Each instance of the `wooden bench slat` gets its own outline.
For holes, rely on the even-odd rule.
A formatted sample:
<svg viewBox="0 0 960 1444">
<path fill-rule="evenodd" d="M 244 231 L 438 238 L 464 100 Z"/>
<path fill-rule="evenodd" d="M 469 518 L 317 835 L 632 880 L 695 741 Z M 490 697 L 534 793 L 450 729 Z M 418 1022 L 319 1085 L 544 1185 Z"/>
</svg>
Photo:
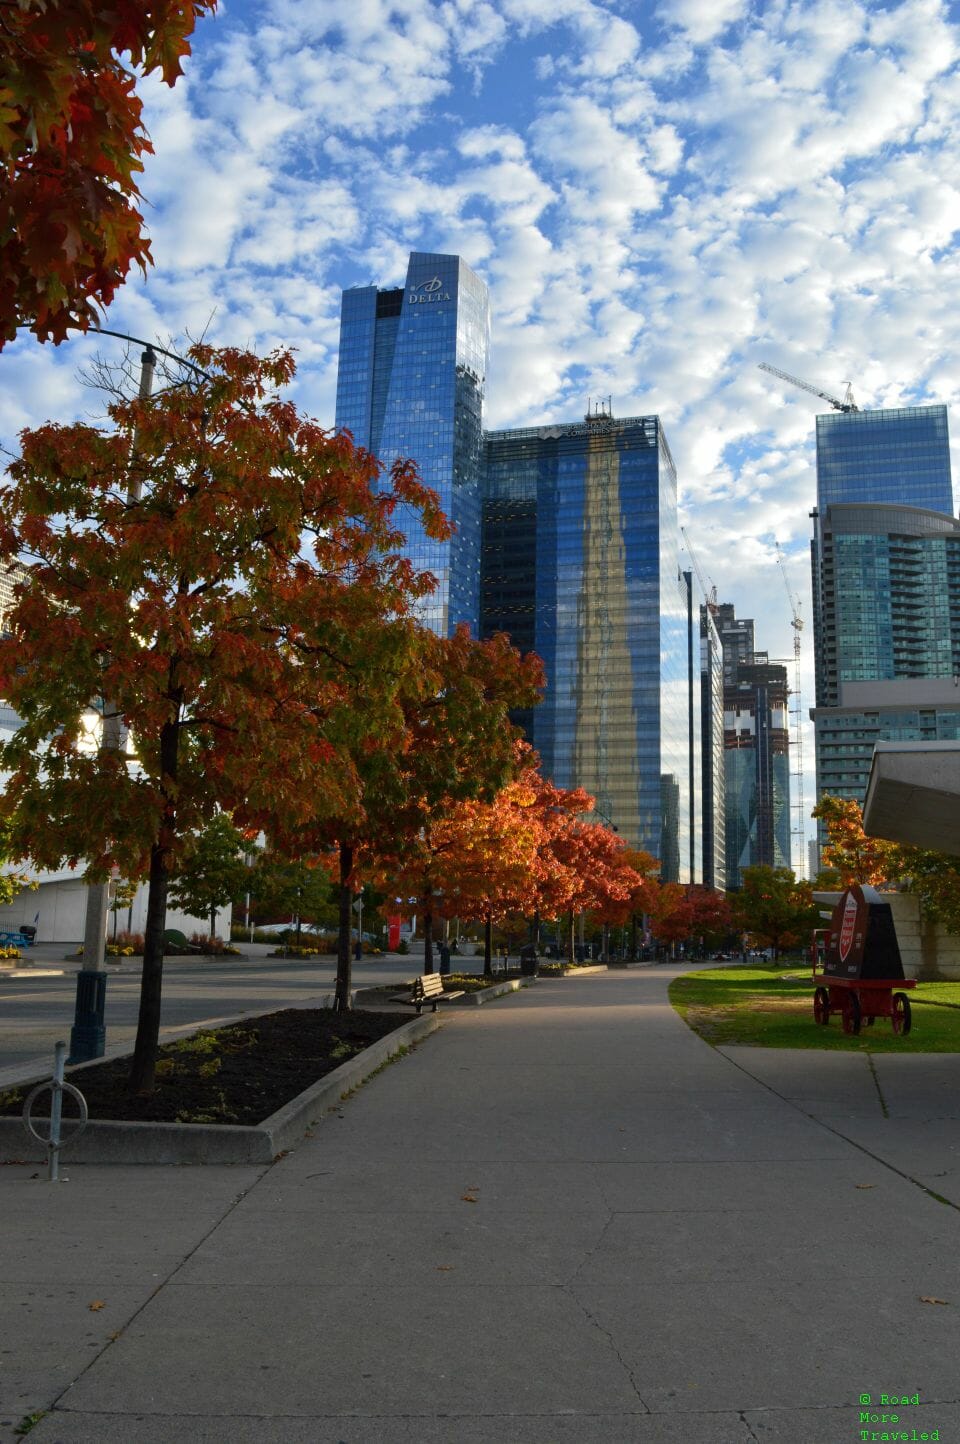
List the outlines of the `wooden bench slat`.
<svg viewBox="0 0 960 1444">
<path fill-rule="evenodd" d="M 436 973 L 422 975 L 415 979 L 408 994 L 393 996 L 388 1000 L 415 1006 L 419 1015 L 425 1003 L 430 1002 L 435 1012 L 440 1001 L 452 999 L 463 995 L 463 990 L 444 991 L 442 976 Z"/>
</svg>

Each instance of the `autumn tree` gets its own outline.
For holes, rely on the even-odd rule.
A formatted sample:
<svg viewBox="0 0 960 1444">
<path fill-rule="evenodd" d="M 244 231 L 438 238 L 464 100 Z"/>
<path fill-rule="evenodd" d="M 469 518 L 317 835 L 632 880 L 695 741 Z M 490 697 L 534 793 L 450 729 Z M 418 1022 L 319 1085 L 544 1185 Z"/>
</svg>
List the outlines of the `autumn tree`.
<svg viewBox="0 0 960 1444">
<path fill-rule="evenodd" d="M 219 910 L 228 905 L 242 886 L 247 873 L 244 859 L 248 844 L 242 832 L 236 828 L 227 814 L 218 811 L 194 839 L 186 841 L 178 868 L 169 890 L 170 899 L 177 907 L 194 916 L 208 919 L 211 939 L 216 936 L 216 917 Z"/>
<path fill-rule="evenodd" d="M 823 850 L 823 860 L 837 875 L 840 886 L 845 888 L 854 883 L 869 883 L 875 886 L 895 885 L 917 896 L 924 913 L 931 921 L 938 921 L 953 934 L 960 933 L 960 876 L 956 857 L 934 851 L 867 836 L 864 831 L 860 804 L 824 795 L 812 815 L 824 823 L 828 840 Z"/>
<path fill-rule="evenodd" d="M 878 838 L 867 837 L 864 833 L 860 803 L 824 794 L 812 812 L 812 817 L 823 823 L 828 839 L 822 851 L 822 862 L 836 874 L 841 889 L 855 884 L 881 886 L 886 882 L 895 880 L 902 861 L 901 852 L 897 845 Z"/>
<path fill-rule="evenodd" d="M 134 262 L 144 271 L 151 258 L 138 205 L 140 197 L 135 177 L 143 170 L 142 157 L 154 150 L 142 122 L 142 104 L 135 91 L 137 75 L 158 72 L 170 87 L 177 81 L 197 18 L 214 11 L 217 0 L 142 0 L 108 4 L 96 0 L 8 0 L 0 6 L 0 283 L 0 346 L 13 338 L 19 325 L 29 325 L 40 340 L 62 341 L 70 329 L 86 330 L 96 321 L 96 306 L 107 307 Z"/>
<path fill-rule="evenodd" d="M 797 879 L 790 869 L 759 865 L 743 869 L 741 889 L 731 898 L 731 908 L 735 924 L 762 946 L 772 948 L 775 959 L 781 949 L 804 941 L 820 921 L 818 908 L 814 901 L 810 883 Z"/>
<path fill-rule="evenodd" d="M 91 876 L 105 876 L 115 863 L 125 876 L 149 875 L 149 895 L 139 1025 L 130 1083 L 136 1090 L 151 1088 L 160 1015 L 163 933 L 168 888 L 188 841 L 221 809 L 249 834 L 311 824 L 323 813 L 344 815 L 357 803 L 358 779 L 352 756 L 336 744 L 343 708 L 356 706 L 344 683 L 341 655 L 350 632 L 408 611 L 431 587 L 400 553 L 403 537 L 392 518 L 399 503 L 412 508 L 429 536 L 449 534 L 435 494 L 422 487 L 411 464 L 396 463 L 388 480 L 374 459 L 300 414 L 276 390 L 293 377 L 293 359 L 283 351 L 263 360 L 244 352 L 195 346 L 190 357 L 207 378 L 147 400 L 121 401 L 109 408 L 116 430 L 49 425 L 23 434 L 21 454 L 9 466 L 11 484 L 0 498 L 0 561 L 19 557 L 30 565 L 0 641 L 0 691 L 23 721 L 0 758 L 9 773 L 4 802 L 13 854 L 50 869 L 86 858 Z M 92 702 L 120 721 L 130 738 L 129 750 L 103 747 L 92 754 L 81 745 L 81 717 Z"/>
<path fill-rule="evenodd" d="M 509 711 L 537 703 L 543 683 L 543 665 L 533 653 L 522 657 L 503 633 L 479 642 L 461 625 L 449 639 L 426 633 L 419 639 L 419 666 L 404 679 L 397 697 L 403 714 L 402 742 L 391 754 L 392 769 L 379 771 L 364 794 L 367 831 L 354 837 L 352 857 L 363 846 L 378 886 L 390 895 L 413 896 L 424 919 L 425 971 L 433 971 L 432 924 L 443 905 L 437 891 L 442 859 L 453 847 L 442 826 L 461 802 L 490 801 L 517 774 L 517 731 L 509 721 Z"/>
</svg>

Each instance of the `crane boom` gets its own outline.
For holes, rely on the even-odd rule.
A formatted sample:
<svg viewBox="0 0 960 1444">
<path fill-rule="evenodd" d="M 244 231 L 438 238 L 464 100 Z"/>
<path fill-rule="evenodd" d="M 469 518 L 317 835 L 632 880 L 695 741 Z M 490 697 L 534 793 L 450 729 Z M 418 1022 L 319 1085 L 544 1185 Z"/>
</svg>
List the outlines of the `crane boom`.
<svg viewBox="0 0 960 1444">
<path fill-rule="evenodd" d="M 687 532 L 685 528 L 681 525 L 680 530 L 683 537 L 686 549 L 689 555 L 699 582 L 706 604 L 711 613 L 715 613 L 717 605 L 717 587 L 713 584 L 708 590 L 707 581 L 703 573 Z"/>
<path fill-rule="evenodd" d="M 831 394 L 824 391 L 805 381 L 767 363 L 758 363 L 759 368 L 804 390 L 811 394 L 828 402 L 835 410 L 846 413 L 860 411 L 855 401 L 851 383 L 846 383 L 846 389 L 843 399 L 838 398 Z"/>
</svg>

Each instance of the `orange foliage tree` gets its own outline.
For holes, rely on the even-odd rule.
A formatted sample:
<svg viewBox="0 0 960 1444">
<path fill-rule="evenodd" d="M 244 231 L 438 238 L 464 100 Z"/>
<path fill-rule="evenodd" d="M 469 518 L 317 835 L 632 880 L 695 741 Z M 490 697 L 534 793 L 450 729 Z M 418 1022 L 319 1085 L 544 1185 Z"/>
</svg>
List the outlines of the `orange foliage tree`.
<svg viewBox="0 0 960 1444">
<path fill-rule="evenodd" d="M 811 815 L 824 823 L 829 840 L 823 849 L 822 859 L 827 868 L 836 872 L 841 887 L 846 888 L 854 884 L 867 884 L 878 886 L 897 878 L 902 861 L 902 850 L 895 844 L 877 838 L 867 837 L 863 829 L 861 806 L 854 800 L 845 800 L 824 793 Z"/>
<path fill-rule="evenodd" d="M 414 507 L 429 535 L 448 534 L 435 494 L 422 487 L 412 466 L 397 463 L 388 484 L 374 459 L 310 421 L 276 393 L 295 369 L 288 352 L 261 360 L 247 353 L 197 346 L 192 359 L 211 374 L 202 384 L 111 407 L 115 431 L 49 425 L 25 434 L 0 503 L 0 560 L 26 559 L 30 564 L 0 642 L 0 691 L 23 721 L 0 759 L 10 774 L 4 798 L 10 853 L 51 869 L 84 858 L 94 878 L 117 864 L 125 878 L 146 874 L 150 883 L 139 1025 L 131 1079 L 135 1089 L 151 1088 L 158 1030 L 167 887 L 187 839 L 222 807 L 246 833 L 311 824 L 323 813 L 342 815 L 355 805 L 359 783 L 351 752 L 340 744 L 346 724 L 375 748 L 380 711 L 360 713 L 346 680 L 351 636 L 373 636 L 380 622 L 403 615 L 432 585 L 399 554 L 403 539 L 392 518 L 398 504 Z M 81 716 L 93 703 L 128 730 L 132 749 L 83 747 Z"/>
<path fill-rule="evenodd" d="M 503 633 L 481 643 L 462 625 L 447 639 L 419 626 L 408 627 L 404 636 L 394 624 L 389 631 L 394 640 L 379 664 L 365 652 L 361 635 L 353 631 L 349 640 L 355 663 L 346 679 L 355 707 L 342 712 L 336 739 L 344 755 L 350 758 L 356 788 L 341 810 L 330 809 L 304 828 L 285 828 L 281 818 L 271 834 L 282 852 L 335 850 L 339 894 L 339 938 L 336 1007 L 350 1008 L 350 911 L 354 889 L 366 879 L 392 894 L 415 897 L 417 911 L 425 917 L 425 971 L 432 971 L 432 920 L 440 905 L 436 895 L 439 857 L 454 846 L 438 828 L 465 800 L 493 798 L 515 772 L 515 731 L 508 719 L 509 709 L 534 705 L 543 683 L 542 663 L 533 653 L 522 658 Z M 367 701 L 378 719 L 375 733 L 357 729 L 355 713 L 363 717 Z"/>
<path fill-rule="evenodd" d="M 142 156 L 153 149 L 142 123 L 135 73 L 119 58 L 123 55 L 144 74 L 159 71 L 167 85 L 175 84 L 197 19 L 215 9 L 215 0 L 42 0 L 7 1 L 0 8 L 0 165 L 4 180 L 0 196 L 0 346 L 13 337 L 19 325 L 28 325 L 41 340 L 61 341 L 70 329 L 87 330 L 96 319 L 95 304 L 106 307 L 134 262 L 144 270 L 151 257 L 137 205 L 139 193 L 134 176 L 143 169 Z"/>
</svg>

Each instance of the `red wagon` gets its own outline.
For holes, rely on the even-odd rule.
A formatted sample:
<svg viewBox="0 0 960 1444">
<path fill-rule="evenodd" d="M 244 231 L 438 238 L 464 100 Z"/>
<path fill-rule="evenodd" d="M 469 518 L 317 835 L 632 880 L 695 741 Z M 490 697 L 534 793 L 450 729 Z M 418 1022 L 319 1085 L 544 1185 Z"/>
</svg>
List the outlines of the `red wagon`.
<svg viewBox="0 0 960 1444">
<path fill-rule="evenodd" d="M 815 1023 L 826 1026 L 832 1014 L 839 1014 L 845 1034 L 858 1034 L 863 1024 L 873 1025 L 877 1018 L 889 1017 L 894 1034 L 905 1036 L 912 1026 L 911 1006 L 907 991 L 916 987 L 915 980 L 905 978 L 890 907 L 872 887 L 855 885 L 842 894 L 831 916 L 830 928 L 814 933 L 812 956 L 814 991 L 813 1008 Z"/>
<path fill-rule="evenodd" d="M 821 1025 L 828 1025 L 831 1014 L 839 1014 L 844 1034 L 859 1034 L 862 1024 L 873 1025 L 878 1017 L 889 1017 L 894 1034 L 905 1035 L 910 1032 L 912 1021 L 911 1003 L 904 989 L 912 989 L 916 985 L 913 979 L 838 979 L 814 971 L 813 980 L 816 985 L 813 1003 L 814 1020 Z"/>
</svg>

